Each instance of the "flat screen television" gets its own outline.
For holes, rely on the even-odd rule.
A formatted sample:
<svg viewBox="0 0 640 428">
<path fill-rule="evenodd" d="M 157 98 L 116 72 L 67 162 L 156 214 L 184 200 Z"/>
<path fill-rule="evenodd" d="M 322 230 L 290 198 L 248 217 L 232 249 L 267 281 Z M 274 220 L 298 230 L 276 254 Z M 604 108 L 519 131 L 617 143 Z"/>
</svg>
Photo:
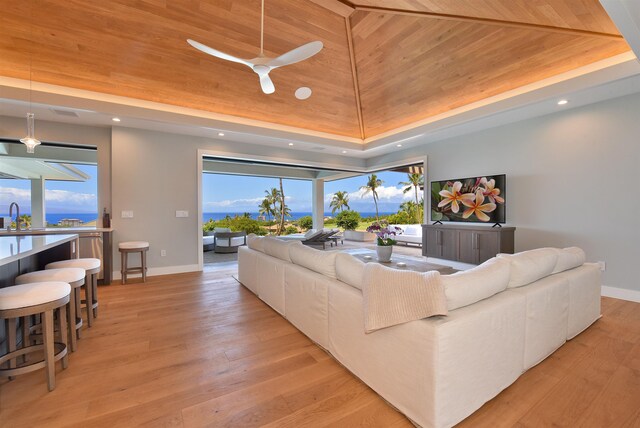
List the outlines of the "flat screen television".
<svg viewBox="0 0 640 428">
<path fill-rule="evenodd" d="M 432 221 L 470 222 L 489 223 L 506 223 L 505 207 L 506 203 L 506 175 L 497 175 L 463 178 L 431 182 L 431 210 L 430 217 Z"/>
</svg>

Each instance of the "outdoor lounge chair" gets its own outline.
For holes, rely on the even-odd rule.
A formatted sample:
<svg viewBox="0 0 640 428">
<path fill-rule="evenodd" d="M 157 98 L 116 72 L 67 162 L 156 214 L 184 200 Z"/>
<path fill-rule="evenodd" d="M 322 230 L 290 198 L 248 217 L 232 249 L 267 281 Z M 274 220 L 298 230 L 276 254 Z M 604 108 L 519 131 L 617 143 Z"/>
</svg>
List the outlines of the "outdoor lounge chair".
<svg viewBox="0 0 640 428">
<path fill-rule="evenodd" d="M 290 241 L 295 240 L 299 241 L 305 245 L 320 246 L 324 249 L 326 248 L 326 243 L 329 242 L 331 237 L 339 233 L 341 231 L 338 229 L 322 229 L 318 230 L 314 229 L 311 229 L 304 234 L 295 234 L 282 236 L 278 237 L 278 239 Z"/>
</svg>

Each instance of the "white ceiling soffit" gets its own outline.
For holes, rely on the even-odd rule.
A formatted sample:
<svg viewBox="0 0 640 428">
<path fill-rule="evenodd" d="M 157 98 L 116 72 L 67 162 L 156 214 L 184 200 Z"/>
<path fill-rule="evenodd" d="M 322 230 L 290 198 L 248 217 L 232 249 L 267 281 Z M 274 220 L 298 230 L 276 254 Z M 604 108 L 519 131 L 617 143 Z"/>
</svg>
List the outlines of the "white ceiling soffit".
<svg viewBox="0 0 640 428">
<path fill-rule="evenodd" d="M 402 145 L 402 150 L 429 142 L 558 111 L 557 101 L 560 97 L 570 99 L 570 104 L 563 109 L 576 107 L 637 92 L 640 66 L 634 54 L 630 52 L 609 59 L 448 112 L 365 141 L 334 135 L 314 132 L 196 110 L 34 82 L 32 96 L 34 103 L 33 109 L 37 119 L 96 126 L 113 126 L 112 117 L 116 116 L 121 119 L 120 126 L 237 142 L 306 151 L 324 150 L 326 154 L 365 159 L 400 150 L 398 144 Z M 0 77 L 0 115 L 20 117 L 26 115 L 29 81 Z M 55 114 L 51 108 L 76 112 L 78 117 Z"/>
<path fill-rule="evenodd" d="M 636 55 L 640 59 L 640 1 L 636 0 L 599 0 L 605 10 Z"/>
<path fill-rule="evenodd" d="M 0 156 L 0 173 L 5 178 L 28 179 L 41 179 L 60 181 L 85 181 L 90 177 L 70 165 L 26 158 L 5 156 Z"/>
</svg>

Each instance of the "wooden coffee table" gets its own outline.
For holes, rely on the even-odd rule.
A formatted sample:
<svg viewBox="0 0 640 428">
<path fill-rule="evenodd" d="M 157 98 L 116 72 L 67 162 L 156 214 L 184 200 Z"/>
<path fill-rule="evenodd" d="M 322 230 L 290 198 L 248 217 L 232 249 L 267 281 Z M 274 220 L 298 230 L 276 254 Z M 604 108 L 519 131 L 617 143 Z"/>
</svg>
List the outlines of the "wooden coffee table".
<svg viewBox="0 0 640 428">
<path fill-rule="evenodd" d="M 456 270 L 448 266 L 440 265 L 426 262 L 426 261 L 411 257 L 393 254 L 390 262 L 381 262 L 377 260 L 377 255 L 375 251 L 366 250 L 350 253 L 350 254 L 362 261 L 366 263 L 377 263 L 394 269 L 405 270 L 420 272 L 426 272 L 436 270 L 443 274 L 451 274 L 456 272 Z"/>
</svg>

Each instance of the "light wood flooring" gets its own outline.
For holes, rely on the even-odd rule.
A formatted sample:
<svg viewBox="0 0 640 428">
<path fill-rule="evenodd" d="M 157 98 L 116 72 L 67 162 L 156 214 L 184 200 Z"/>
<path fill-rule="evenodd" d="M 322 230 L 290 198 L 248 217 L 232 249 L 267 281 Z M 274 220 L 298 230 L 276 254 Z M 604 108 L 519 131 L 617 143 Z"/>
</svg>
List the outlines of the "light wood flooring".
<svg viewBox="0 0 640 428">
<path fill-rule="evenodd" d="M 148 278 L 148 282 L 100 287 L 100 314 L 93 327 L 85 330 L 77 352 L 71 355 L 68 370 L 57 370 L 57 389 L 48 394 L 42 370 L 13 380 L 0 379 L 0 427 L 62 427 L 194 426 L 237 427 L 265 426 L 276 427 L 324 426 L 341 427 L 365 426 L 386 427 L 411 427 L 410 422 L 286 321 L 233 279 L 234 267 L 214 272 Z M 603 318 L 585 332 L 568 343 L 461 424 L 465 427 L 543 427 L 547 426 L 640 427 L 640 304 L 605 298 L 603 302 Z"/>
</svg>

